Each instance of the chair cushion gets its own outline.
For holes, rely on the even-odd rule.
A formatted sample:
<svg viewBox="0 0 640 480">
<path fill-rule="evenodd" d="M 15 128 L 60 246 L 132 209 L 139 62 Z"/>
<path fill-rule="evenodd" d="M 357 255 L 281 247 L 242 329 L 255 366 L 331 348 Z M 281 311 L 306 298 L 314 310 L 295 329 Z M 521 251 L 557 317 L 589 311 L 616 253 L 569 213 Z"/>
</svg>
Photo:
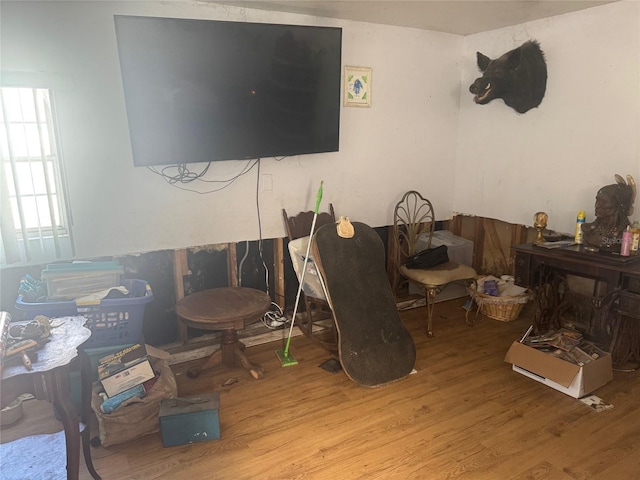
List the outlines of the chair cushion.
<svg viewBox="0 0 640 480">
<path fill-rule="evenodd" d="M 455 281 L 474 278 L 478 275 L 473 268 L 466 265 L 461 265 L 451 261 L 429 269 L 407 269 L 404 265 L 400 267 L 401 274 L 408 278 L 424 285 L 440 286 Z"/>
</svg>

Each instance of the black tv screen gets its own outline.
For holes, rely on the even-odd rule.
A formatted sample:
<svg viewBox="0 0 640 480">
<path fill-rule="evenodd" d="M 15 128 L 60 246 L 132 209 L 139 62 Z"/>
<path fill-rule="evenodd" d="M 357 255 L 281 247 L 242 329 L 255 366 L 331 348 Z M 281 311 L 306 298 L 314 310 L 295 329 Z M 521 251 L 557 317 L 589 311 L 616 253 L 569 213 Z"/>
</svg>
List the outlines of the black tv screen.
<svg viewBox="0 0 640 480">
<path fill-rule="evenodd" d="M 130 16 L 114 16 L 134 166 L 148 166 L 285 156 L 338 151 L 339 137 L 342 32 L 341 28 Z"/>
</svg>

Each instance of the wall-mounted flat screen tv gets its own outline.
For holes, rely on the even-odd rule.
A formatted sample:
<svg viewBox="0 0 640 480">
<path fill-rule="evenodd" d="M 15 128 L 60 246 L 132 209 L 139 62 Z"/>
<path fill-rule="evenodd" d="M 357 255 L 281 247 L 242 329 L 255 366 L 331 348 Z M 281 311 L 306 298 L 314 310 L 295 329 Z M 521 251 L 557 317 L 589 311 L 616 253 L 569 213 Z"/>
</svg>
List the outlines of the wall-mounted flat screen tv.
<svg viewBox="0 0 640 480">
<path fill-rule="evenodd" d="M 134 165 L 147 166 L 286 156 L 338 151 L 339 147 L 341 64 L 341 46 L 342 32 L 341 28 L 130 16 L 115 16 L 115 27 Z"/>
</svg>

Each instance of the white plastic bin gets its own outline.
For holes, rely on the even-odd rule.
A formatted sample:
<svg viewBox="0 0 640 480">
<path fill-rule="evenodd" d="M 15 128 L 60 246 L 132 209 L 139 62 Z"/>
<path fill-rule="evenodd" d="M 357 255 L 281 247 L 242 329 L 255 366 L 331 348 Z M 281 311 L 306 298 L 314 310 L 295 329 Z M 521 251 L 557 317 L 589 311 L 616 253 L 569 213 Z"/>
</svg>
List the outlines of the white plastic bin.
<svg viewBox="0 0 640 480">
<path fill-rule="evenodd" d="M 434 231 L 431 244 L 431 248 L 446 244 L 449 260 L 463 265 L 472 266 L 473 256 L 473 248 L 474 242 L 455 235 L 451 232 L 447 230 Z M 439 302 L 468 296 L 468 293 L 463 285 L 455 284 L 449 284 L 436 296 L 435 301 Z M 409 293 L 424 295 L 424 289 L 410 283 L 409 288 Z M 417 252 L 426 248 L 426 240 L 420 237 L 417 244 Z M 421 237 L 428 235 L 424 234 Z"/>
<path fill-rule="evenodd" d="M 310 252 L 307 263 L 307 267 L 302 288 L 303 292 L 308 296 L 319 299 L 325 299 L 325 297 L 318 271 L 312 256 Z M 305 257 L 309 240 L 309 236 L 296 239 L 289 242 L 288 246 L 294 269 L 299 281 L 301 280 Z"/>
</svg>

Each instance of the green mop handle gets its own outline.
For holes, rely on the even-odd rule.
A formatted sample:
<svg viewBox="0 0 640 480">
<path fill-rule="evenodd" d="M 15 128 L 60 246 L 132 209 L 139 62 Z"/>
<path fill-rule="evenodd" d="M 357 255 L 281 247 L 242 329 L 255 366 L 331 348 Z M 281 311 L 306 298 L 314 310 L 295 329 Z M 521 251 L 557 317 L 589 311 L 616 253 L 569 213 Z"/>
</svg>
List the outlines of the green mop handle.
<svg viewBox="0 0 640 480">
<path fill-rule="evenodd" d="M 284 357 L 288 357 L 289 350 L 292 334 L 292 332 L 299 303 L 300 295 L 303 285 L 304 276 L 305 274 L 309 256 L 312 238 L 314 231 L 319 209 L 323 194 L 323 181 L 321 181 L 317 194 L 315 209 L 308 243 L 301 276 L 297 293 L 293 314 L 288 337 L 283 354 Z"/>
<path fill-rule="evenodd" d="M 321 183 L 317 192 L 317 195 L 315 209 L 314 214 L 317 215 L 319 211 L 319 207 L 322 199 L 323 193 L 323 181 L 321 181 Z"/>
</svg>

